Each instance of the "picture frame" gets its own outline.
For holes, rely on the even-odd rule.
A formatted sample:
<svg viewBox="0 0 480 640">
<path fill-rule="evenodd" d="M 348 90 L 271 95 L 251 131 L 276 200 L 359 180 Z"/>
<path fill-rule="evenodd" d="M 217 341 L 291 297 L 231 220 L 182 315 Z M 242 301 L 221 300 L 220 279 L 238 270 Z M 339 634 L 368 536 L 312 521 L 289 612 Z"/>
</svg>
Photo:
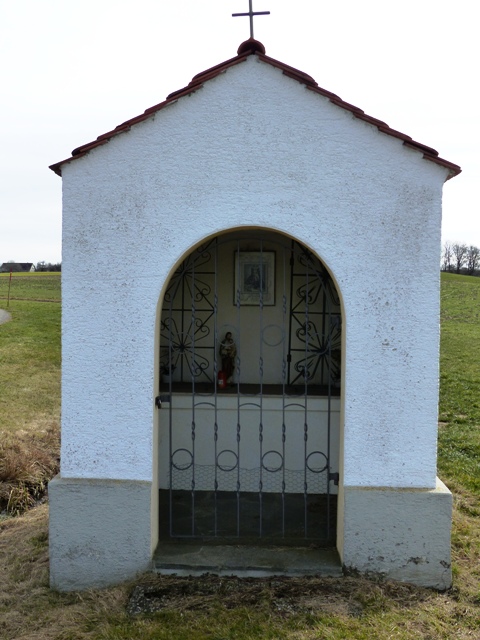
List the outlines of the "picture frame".
<svg viewBox="0 0 480 640">
<path fill-rule="evenodd" d="M 243 306 L 258 306 L 262 303 L 265 306 L 275 306 L 275 251 L 236 251 L 234 269 L 235 274 L 234 295 L 234 304 L 238 303 Z"/>
</svg>

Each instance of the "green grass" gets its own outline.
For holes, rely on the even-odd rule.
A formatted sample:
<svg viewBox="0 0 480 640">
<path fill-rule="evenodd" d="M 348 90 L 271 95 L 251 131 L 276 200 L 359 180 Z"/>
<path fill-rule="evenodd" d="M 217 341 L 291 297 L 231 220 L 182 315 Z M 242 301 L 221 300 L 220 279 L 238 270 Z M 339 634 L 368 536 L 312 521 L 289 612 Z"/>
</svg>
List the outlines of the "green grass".
<svg viewBox="0 0 480 640">
<path fill-rule="evenodd" d="M 61 307 L 57 302 L 40 302 L 28 300 L 12 300 L 8 309 L 12 319 L 0 326 L 0 510 L 7 509 L 9 513 L 18 514 L 31 506 L 44 494 L 48 480 L 58 469 L 59 443 L 60 383 L 61 356 L 60 351 L 60 329 Z M 36 290 L 35 283 L 44 281 L 44 277 L 19 276 L 25 286 L 22 293 L 29 299 Z M 53 296 L 60 298 L 60 278 L 58 274 L 47 279 L 55 285 Z M 0 307 L 6 306 L 0 300 Z"/>
<path fill-rule="evenodd" d="M 443 273 L 442 280 L 440 389 L 439 472 L 443 479 L 454 486 L 459 485 L 480 497 L 480 278 Z"/>
<path fill-rule="evenodd" d="M 58 420 L 60 403 L 60 367 L 61 363 L 60 340 L 61 307 L 58 303 L 21 300 L 12 300 L 8 309 L 13 319 L 0 326 L 0 430 L 34 429 L 38 423 L 44 421 Z M 60 296 L 60 277 L 55 276 L 55 294 Z M 28 288 L 27 295 L 32 291 Z"/>
<path fill-rule="evenodd" d="M 4 308 L 9 298 L 11 305 L 13 300 L 28 300 L 51 301 L 60 302 L 61 298 L 61 290 L 60 286 L 61 278 L 60 273 L 42 272 L 37 273 L 13 273 L 10 280 L 10 274 L 0 274 L 0 306 Z"/>
<path fill-rule="evenodd" d="M 5 639 L 68 640 L 247 640 L 251 639 L 328 640 L 475 640 L 480 638 L 480 432 L 480 279 L 442 273 L 442 313 L 439 460 L 439 475 L 454 492 L 454 517 L 452 537 L 454 587 L 445 594 L 398 583 L 355 577 L 310 581 L 306 579 L 288 580 L 288 588 L 279 581 L 271 580 L 231 583 L 225 578 L 188 579 L 147 575 L 134 582 L 103 590 L 80 593 L 60 594 L 48 589 L 48 508 L 45 504 L 26 512 L 23 516 L 0 521 L 0 637 Z M 2 392 L 5 384 L 13 387 L 0 411 L 9 415 L 8 430 L 35 429 L 40 416 L 56 418 L 59 405 L 59 305 L 54 303 L 15 302 L 11 304 L 13 321 L 0 327 L 0 357 L 10 368 L 1 381 Z M 168 594 L 163 612 L 130 616 L 125 612 L 129 594 L 137 583 L 154 585 Z M 38 388 L 48 395 L 44 400 L 37 397 Z M 41 371 L 47 376 L 47 383 L 42 382 Z"/>
</svg>

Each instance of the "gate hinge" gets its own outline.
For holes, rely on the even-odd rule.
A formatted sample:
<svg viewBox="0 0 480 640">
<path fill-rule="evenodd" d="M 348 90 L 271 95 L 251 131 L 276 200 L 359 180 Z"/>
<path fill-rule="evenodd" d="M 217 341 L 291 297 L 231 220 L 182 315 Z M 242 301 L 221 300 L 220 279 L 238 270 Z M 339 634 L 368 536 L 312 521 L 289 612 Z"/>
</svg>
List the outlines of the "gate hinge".
<svg viewBox="0 0 480 640">
<path fill-rule="evenodd" d="M 155 398 L 155 406 L 159 409 L 161 409 L 162 405 L 162 403 L 170 403 L 172 397 L 168 394 L 162 394 L 164 395 L 160 395 Z"/>
<path fill-rule="evenodd" d="M 337 472 L 330 472 L 329 475 L 329 481 L 333 481 L 336 486 L 338 486 L 339 482 L 339 473 Z"/>
</svg>

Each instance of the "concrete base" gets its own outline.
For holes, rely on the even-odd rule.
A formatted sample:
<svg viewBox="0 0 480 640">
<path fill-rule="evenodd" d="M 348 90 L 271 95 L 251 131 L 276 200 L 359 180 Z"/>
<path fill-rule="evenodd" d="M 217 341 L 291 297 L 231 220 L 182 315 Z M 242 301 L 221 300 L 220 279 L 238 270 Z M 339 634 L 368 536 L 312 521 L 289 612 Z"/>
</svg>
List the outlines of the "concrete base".
<svg viewBox="0 0 480 640">
<path fill-rule="evenodd" d="M 339 577 L 343 575 L 340 560 L 336 549 L 328 548 L 322 549 L 283 547 L 261 547 L 238 545 L 213 545 L 178 543 L 165 543 L 159 545 L 154 557 L 154 570 L 158 573 L 166 575 L 175 574 L 183 576 L 193 575 L 197 576 L 209 573 L 217 575 L 235 575 L 241 577 L 262 577 L 279 575 L 292 576 L 318 575 L 332 577 Z"/>
<path fill-rule="evenodd" d="M 151 483 L 145 482 L 101 480 L 65 479 L 57 475 L 49 484 L 50 528 L 50 583 L 52 588 L 65 591 L 108 586 L 131 578 L 141 572 L 151 569 L 152 548 L 151 533 Z"/>
<path fill-rule="evenodd" d="M 343 511 L 343 526 L 344 536 L 342 558 L 345 568 L 369 573 L 384 574 L 386 577 L 422 586 L 434 587 L 441 590 L 449 588 L 452 582 L 450 544 L 452 509 L 452 496 L 446 486 L 437 478 L 436 490 L 428 490 L 348 487 L 344 488 Z"/>
<path fill-rule="evenodd" d="M 124 581 L 152 568 L 152 486 L 149 482 L 67 479 L 58 476 L 49 483 L 50 521 L 50 582 L 52 587 L 64 591 L 108 586 Z M 339 548 L 344 568 L 367 573 L 382 574 L 389 578 L 444 590 L 451 586 L 450 534 L 452 510 L 452 495 L 439 479 L 436 490 L 429 490 L 347 487 L 341 493 L 339 507 Z M 243 575 L 307 575 L 311 573 L 326 575 L 340 575 L 340 565 L 335 549 L 327 550 L 330 556 L 321 557 L 325 550 L 301 549 L 259 549 L 257 555 L 252 547 L 228 547 L 180 545 L 169 544 L 160 546 L 155 557 L 155 569 L 164 573 L 186 573 L 190 574 L 210 572 Z"/>
</svg>

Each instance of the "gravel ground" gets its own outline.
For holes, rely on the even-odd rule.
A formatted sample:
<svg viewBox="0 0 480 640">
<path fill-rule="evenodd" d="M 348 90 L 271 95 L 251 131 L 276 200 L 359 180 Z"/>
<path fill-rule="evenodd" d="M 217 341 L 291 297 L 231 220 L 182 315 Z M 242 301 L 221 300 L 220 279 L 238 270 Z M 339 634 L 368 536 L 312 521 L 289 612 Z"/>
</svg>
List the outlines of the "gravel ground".
<svg viewBox="0 0 480 640">
<path fill-rule="evenodd" d="M 4 310 L 0 309 L 0 324 L 4 323 L 10 320 L 11 319 L 11 315 L 7 312 Z"/>
</svg>

